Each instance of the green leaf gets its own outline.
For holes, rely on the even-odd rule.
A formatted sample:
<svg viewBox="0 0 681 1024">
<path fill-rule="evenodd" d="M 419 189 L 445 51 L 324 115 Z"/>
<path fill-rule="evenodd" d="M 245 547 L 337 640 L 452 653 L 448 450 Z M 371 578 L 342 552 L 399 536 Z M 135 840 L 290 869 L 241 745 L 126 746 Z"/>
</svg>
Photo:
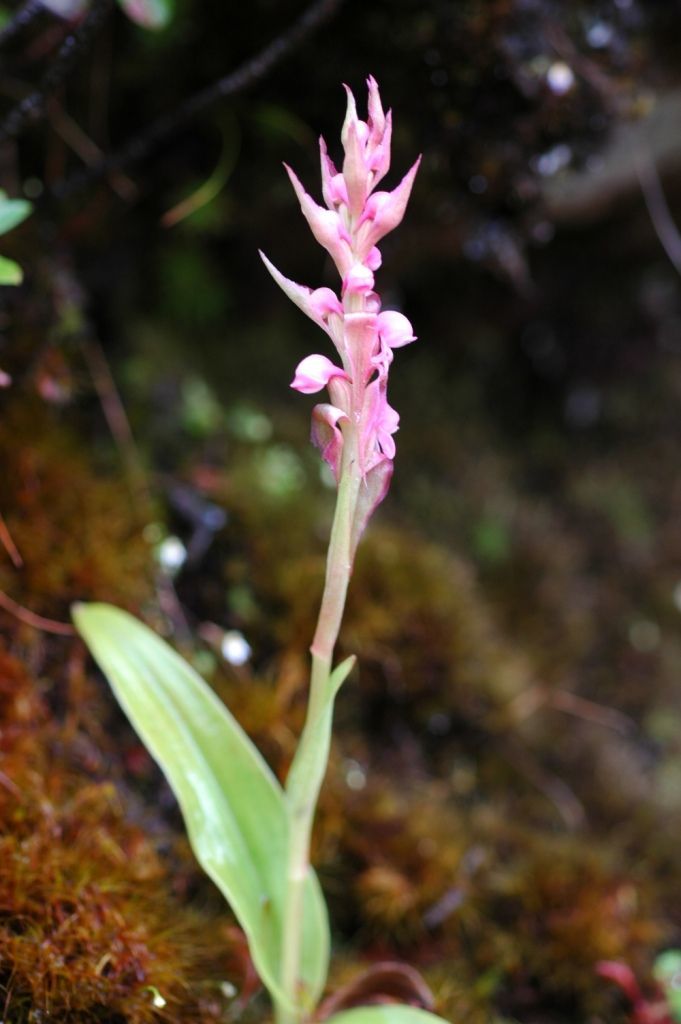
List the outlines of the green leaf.
<svg viewBox="0 0 681 1024">
<path fill-rule="evenodd" d="M 325 1024 L 445 1024 L 444 1019 L 425 1011 L 413 1007 L 402 1005 L 387 1005 L 383 1006 L 358 1007 L 345 1011 L 328 1018 Z"/>
<path fill-rule="evenodd" d="M 301 797 L 305 803 L 310 800 L 315 805 L 328 763 L 332 725 L 334 701 L 338 691 L 354 666 L 356 660 L 355 656 L 350 656 L 335 668 L 329 676 L 324 697 L 311 720 L 306 726 L 292 763 L 286 783 L 286 791 L 289 805 L 295 807 Z"/>
<path fill-rule="evenodd" d="M 147 29 L 158 30 L 165 28 L 170 22 L 173 11 L 173 0 L 119 0 L 119 4 L 128 17 L 137 24 Z"/>
<path fill-rule="evenodd" d="M 23 272 L 20 266 L 12 260 L 0 255 L 0 285 L 11 285 L 13 286 L 21 284 L 23 280 Z"/>
<path fill-rule="evenodd" d="M 191 844 L 199 863 L 228 900 L 248 938 L 255 967 L 275 1001 L 289 1009 L 291 1005 L 280 985 L 283 916 L 288 838 L 288 817 L 283 791 L 262 756 L 214 692 L 172 648 L 128 613 L 106 604 L 80 605 L 73 607 L 73 621 L 109 681 L 117 699 L 144 743 L 163 771 L 181 807 Z M 313 1008 L 323 989 L 328 968 L 329 934 L 326 907 L 315 875 L 311 873 L 306 893 L 302 972 L 305 989 L 300 1002 L 306 1011 Z"/>
<path fill-rule="evenodd" d="M 0 191 L 0 235 L 7 233 L 24 220 L 32 213 L 32 204 L 26 200 L 20 199 L 9 199 L 4 191 Z"/>
</svg>

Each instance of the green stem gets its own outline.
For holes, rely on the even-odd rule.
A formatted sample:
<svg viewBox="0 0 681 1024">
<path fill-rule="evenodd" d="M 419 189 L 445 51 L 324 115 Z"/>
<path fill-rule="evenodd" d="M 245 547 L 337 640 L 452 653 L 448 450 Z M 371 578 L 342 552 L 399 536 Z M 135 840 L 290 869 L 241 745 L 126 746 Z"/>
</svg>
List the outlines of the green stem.
<svg viewBox="0 0 681 1024">
<path fill-rule="evenodd" d="M 302 952 L 305 883 L 310 871 L 310 845 L 312 828 L 318 796 L 326 769 L 328 755 L 321 760 L 311 749 L 319 739 L 318 730 L 325 727 L 330 734 L 330 718 L 327 724 L 323 718 L 324 710 L 328 705 L 333 653 L 341 623 L 352 566 L 352 532 L 361 478 L 357 471 L 351 438 L 346 436 L 344 458 L 327 558 L 325 583 L 317 626 L 311 647 L 312 665 L 309 699 L 305 723 L 296 754 L 295 762 L 304 764 L 306 770 L 295 772 L 295 782 L 287 788 L 290 827 L 283 932 L 282 986 L 289 999 L 298 1008 L 300 1004 L 300 964 Z M 277 1016 L 278 1024 L 301 1024 L 304 1014 L 302 1009 L 291 1012 L 279 1006 Z"/>
</svg>

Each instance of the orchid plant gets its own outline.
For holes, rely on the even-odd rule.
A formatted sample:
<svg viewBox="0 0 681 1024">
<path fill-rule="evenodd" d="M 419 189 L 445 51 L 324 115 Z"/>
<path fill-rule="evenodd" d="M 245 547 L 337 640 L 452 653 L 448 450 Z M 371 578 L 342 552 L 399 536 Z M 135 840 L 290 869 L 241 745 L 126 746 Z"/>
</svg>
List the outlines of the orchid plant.
<svg viewBox="0 0 681 1024">
<path fill-rule="evenodd" d="M 354 664 L 354 657 L 333 666 L 333 657 L 357 545 L 375 508 L 386 495 L 392 474 L 399 415 L 387 402 L 387 381 L 394 350 L 415 340 L 410 322 L 399 311 L 382 311 L 373 276 L 382 263 L 377 243 L 402 221 L 418 167 L 418 159 L 393 192 L 376 190 L 390 166 L 391 113 L 384 113 L 376 81 L 368 78 L 368 120 L 360 120 L 352 92 L 347 88 L 347 111 L 342 130 L 344 157 L 341 172 L 334 166 L 324 141 L 320 139 L 323 207 L 310 198 L 291 168 L 286 169 L 313 235 L 331 257 L 341 278 L 340 296 L 326 286 L 313 290 L 290 281 L 261 254 L 268 270 L 287 295 L 328 335 L 337 354 L 335 362 L 322 353 L 309 355 L 297 366 L 291 387 L 307 395 L 327 389 L 330 400 L 314 406 L 311 437 L 337 482 L 337 499 L 327 558 L 326 575 L 318 622 L 311 646 L 311 679 L 306 720 L 284 789 L 233 717 L 193 669 L 149 629 L 119 609 L 100 604 L 76 606 L 73 618 L 136 730 L 162 768 L 178 800 L 197 859 L 228 900 L 247 937 L 254 964 L 272 999 L 277 1024 L 300 1024 L 313 1019 L 327 979 L 330 941 L 327 909 L 310 861 L 310 842 L 317 800 L 328 763 L 334 699 Z M 333 1024 L 434 1024 L 439 1018 L 415 1007 L 394 1004 L 353 1008 L 333 1015 Z"/>
</svg>

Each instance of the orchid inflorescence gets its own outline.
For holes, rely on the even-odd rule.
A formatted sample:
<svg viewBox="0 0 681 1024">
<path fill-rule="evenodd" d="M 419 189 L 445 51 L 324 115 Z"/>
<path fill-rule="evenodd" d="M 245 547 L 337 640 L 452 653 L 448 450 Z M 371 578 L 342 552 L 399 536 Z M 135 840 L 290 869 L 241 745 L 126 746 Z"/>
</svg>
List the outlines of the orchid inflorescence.
<svg viewBox="0 0 681 1024">
<path fill-rule="evenodd" d="M 314 1018 L 326 984 L 329 963 L 330 933 L 326 904 L 310 861 L 310 844 L 316 805 L 328 764 L 335 697 L 353 668 L 355 657 L 333 664 L 357 543 L 375 507 L 385 496 L 391 479 L 399 416 L 387 401 L 387 382 L 394 349 L 415 340 L 410 322 L 398 310 L 381 311 L 381 301 L 374 289 L 374 273 L 382 263 L 377 243 L 402 221 L 418 166 L 418 159 L 393 192 L 375 191 L 390 165 L 391 113 L 384 113 L 375 79 L 369 77 L 367 122 L 359 119 L 351 90 L 341 136 L 345 156 L 339 173 L 321 140 L 322 188 L 326 209 L 314 202 L 289 167 L 287 171 L 314 236 L 330 255 L 342 279 L 340 297 L 327 286 L 313 290 L 287 279 L 263 256 L 270 273 L 290 298 L 329 335 L 337 351 L 339 363 L 322 354 L 308 355 L 297 367 L 291 387 L 307 395 L 328 389 L 330 402 L 317 404 L 312 413 L 312 438 L 334 474 L 338 489 L 319 616 L 311 647 L 311 669 L 306 719 L 283 787 L 236 720 L 190 666 L 149 629 L 121 610 L 100 604 L 74 608 L 75 623 L 106 672 L 119 701 L 165 773 L 182 808 L 191 842 L 199 861 L 229 901 L 247 937 L 255 968 L 273 1000 L 276 1024 L 306 1024 Z M 331 1015 L 328 1024 L 444 1024 L 441 1019 L 415 1007 L 392 1004 L 359 1006 Z"/>
<path fill-rule="evenodd" d="M 310 354 L 299 363 L 291 387 L 307 395 L 327 388 L 332 402 L 317 404 L 312 413 L 312 439 L 338 481 L 345 464 L 358 470 L 371 499 L 365 519 L 384 497 L 390 483 L 399 415 L 387 401 L 388 374 L 394 350 L 415 340 L 411 324 L 403 314 L 393 310 L 381 311 L 381 299 L 374 289 L 374 273 L 383 261 L 377 243 L 402 221 L 419 163 L 419 157 L 393 192 L 373 191 L 390 168 L 391 112 L 384 113 L 376 80 L 368 78 L 368 121 L 359 120 L 353 94 L 347 86 L 347 110 L 341 136 L 345 154 L 340 173 L 329 156 L 324 138 L 320 139 L 322 190 L 326 208 L 317 204 L 304 189 L 294 172 L 285 166 L 314 237 L 330 255 L 342 279 L 340 299 L 328 286 L 313 290 L 289 280 L 261 253 L 268 270 L 287 295 L 330 336 L 340 358 L 341 366 L 322 354 Z"/>
</svg>

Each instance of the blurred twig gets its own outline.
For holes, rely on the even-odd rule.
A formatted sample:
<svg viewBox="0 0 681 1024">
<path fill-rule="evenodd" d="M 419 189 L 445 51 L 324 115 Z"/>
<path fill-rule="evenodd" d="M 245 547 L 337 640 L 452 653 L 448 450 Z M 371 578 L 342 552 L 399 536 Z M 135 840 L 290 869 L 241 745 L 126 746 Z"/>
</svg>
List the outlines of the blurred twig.
<svg viewBox="0 0 681 1024">
<path fill-rule="evenodd" d="M 150 489 L 126 411 L 116 386 L 115 381 L 102 347 L 93 336 L 81 339 L 81 347 L 108 426 L 123 460 L 133 497 L 143 497 L 147 502 L 150 497 Z"/>
<path fill-rule="evenodd" d="M 16 568 L 21 568 L 23 564 L 23 560 L 19 551 L 13 540 L 8 528 L 1 514 L 0 515 L 0 541 L 7 552 Z"/>
<path fill-rule="evenodd" d="M 222 99 L 235 95 L 258 82 L 285 57 L 331 17 L 344 0 L 316 0 L 289 29 L 276 38 L 257 54 L 232 72 L 190 97 L 176 109 L 165 114 L 133 136 L 116 151 L 94 165 L 54 185 L 51 191 L 55 198 L 64 199 L 92 183 L 122 168 L 143 160 L 163 142 L 176 133 L 195 117 Z"/>
<path fill-rule="evenodd" d="M 0 593 L 0 607 L 23 623 L 41 631 L 64 636 L 75 636 L 76 632 L 74 627 L 69 624 L 46 618 L 33 612 L 16 602 L 1 590 Z"/>
<path fill-rule="evenodd" d="M 50 122 L 56 134 L 73 150 L 86 166 L 91 166 L 103 158 L 102 150 L 83 130 L 74 119 L 70 117 L 59 103 L 53 99 L 49 105 Z M 135 184 L 127 177 L 121 173 L 112 173 L 109 180 L 112 189 L 122 199 L 129 202 L 135 198 L 138 190 Z"/>
<path fill-rule="evenodd" d="M 26 96 L 10 110 L 0 124 L 0 141 L 18 136 L 28 125 L 44 116 L 46 112 L 48 99 L 62 83 L 79 57 L 87 48 L 113 7 L 114 0 L 94 0 L 87 14 L 73 31 L 66 36 L 48 67 L 38 87 Z"/>
</svg>

